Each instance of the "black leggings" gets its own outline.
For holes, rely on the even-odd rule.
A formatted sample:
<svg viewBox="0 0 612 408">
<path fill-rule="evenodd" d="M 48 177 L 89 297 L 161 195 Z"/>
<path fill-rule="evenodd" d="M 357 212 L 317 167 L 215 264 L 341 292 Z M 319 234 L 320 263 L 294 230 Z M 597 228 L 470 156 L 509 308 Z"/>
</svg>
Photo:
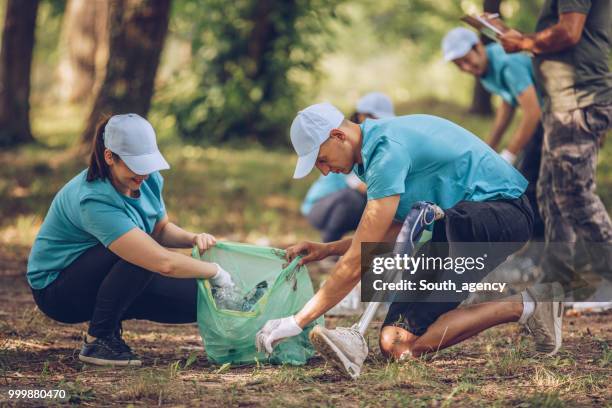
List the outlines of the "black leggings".
<svg viewBox="0 0 612 408">
<path fill-rule="evenodd" d="M 120 327 L 121 321 L 131 319 L 143 319 L 163 323 L 196 323 L 197 285 L 196 279 L 181 279 L 165 277 L 124 261 L 101 244 L 88 249 L 70 265 L 60 273 L 56 280 L 43 289 L 32 289 L 35 301 L 41 311 L 54 320 L 65 323 L 77 323 L 90 321 L 88 333 L 95 337 L 104 337 L 113 333 Z"/>
<path fill-rule="evenodd" d="M 423 245 L 419 252 L 428 257 L 452 258 L 467 257 L 475 258 L 484 254 L 488 255 L 484 269 L 458 274 L 453 269 L 427 272 L 422 271 L 416 279 L 408 272 L 402 278 L 412 280 L 425 278 L 431 282 L 444 282 L 451 279 L 460 289 L 463 282 L 474 283 L 480 282 L 485 276 L 499 265 L 511 254 L 518 250 L 531 238 L 534 220 L 534 215 L 525 193 L 520 199 L 477 202 L 461 201 L 451 208 L 445 210 L 445 218 L 434 223 L 431 241 Z M 398 296 L 391 305 L 382 326 L 398 326 L 417 336 L 424 334 L 429 326 L 443 314 L 456 308 L 470 294 L 466 291 L 434 292 L 421 291 L 416 294 L 407 291 L 404 297 Z M 468 243 L 478 243 L 472 247 Z"/>
</svg>

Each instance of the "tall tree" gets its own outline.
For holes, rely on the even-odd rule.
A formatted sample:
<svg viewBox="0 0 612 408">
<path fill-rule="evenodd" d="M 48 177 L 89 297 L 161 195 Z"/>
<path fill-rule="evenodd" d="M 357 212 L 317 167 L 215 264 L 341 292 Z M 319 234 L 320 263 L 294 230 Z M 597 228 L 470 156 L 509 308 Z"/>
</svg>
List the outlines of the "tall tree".
<svg viewBox="0 0 612 408">
<path fill-rule="evenodd" d="M 39 2 L 38 0 L 8 0 L 7 4 L 0 56 L 0 146 L 12 146 L 33 141 L 29 118 L 29 111 L 30 79 L 32 56 L 35 41 L 34 37 L 36 18 Z"/>
<path fill-rule="evenodd" d="M 83 102 L 92 97 L 99 87 L 104 77 L 105 69 L 108 58 L 108 0 L 69 0 L 64 13 L 61 39 L 65 50 L 59 65 L 60 89 L 63 98 L 71 102 Z"/>
<path fill-rule="evenodd" d="M 491 115 L 493 112 L 490 93 L 483 87 L 479 80 L 476 79 L 474 83 L 473 93 L 471 106 L 469 112 L 482 115 Z M 490 13 L 500 13 L 500 6 L 501 0 L 483 0 L 483 11 Z M 486 44 L 491 42 L 491 40 L 481 34 L 481 40 Z"/>
<path fill-rule="evenodd" d="M 109 55 L 104 81 L 96 97 L 92 110 L 81 138 L 83 145 L 88 146 L 93 136 L 97 122 L 104 114 L 132 112 L 145 116 L 149 110 L 154 87 L 154 82 L 167 30 L 171 0 L 112 0 L 109 4 L 110 26 Z"/>
</svg>

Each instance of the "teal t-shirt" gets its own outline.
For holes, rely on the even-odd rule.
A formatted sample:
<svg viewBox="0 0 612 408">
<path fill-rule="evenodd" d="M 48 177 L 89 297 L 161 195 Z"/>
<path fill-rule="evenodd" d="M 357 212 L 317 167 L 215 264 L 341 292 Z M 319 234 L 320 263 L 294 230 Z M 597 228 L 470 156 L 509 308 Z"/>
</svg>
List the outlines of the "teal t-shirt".
<svg viewBox="0 0 612 408">
<path fill-rule="evenodd" d="M 62 270 L 66 268 L 86 250 L 100 243 L 107 247 L 115 240 L 134 228 L 139 228 L 147 233 L 151 234 L 157 222 L 165 216 L 165 205 L 162 197 L 163 179 L 159 172 L 152 173 L 141 185 L 139 198 L 128 197 L 118 192 L 108 179 L 86 182 L 87 170 L 84 170 L 66 184 L 55 196 L 34 243 L 28 259 L 27 278 L 31 288 L 42 289 L 54 281 Z"/>
<path fill-rule="evenodd" d="M 507 54 L 499 43 L 490 43 L 485 48 L 488 60 L 487 69 L 484 75 L 480 77 L 480 81 L 484 88 L 490 92 L 499 96 L 505 101 L 512 106 L 517 106 L 518 102 L 517 98 L 522 93 L 530 86 L 535 86 L 535 80 L 531 58 L 527 55 L 523 53 L 519 53 Z M 540 105 L 542 105 L 542 100 L 538 94 Z"/>
<path fill-rule="evenodd" d="M 310 188 L 307 193 L 301 207 L 301 211 L 303 215 L 307 215 L 311 210 L 314 203 L 336 192 L 349 187 L 346 181 L 346 174 L 330 173 L 327 176 L 321 175 Z"/>
<path fill-rule="evenodd" d="M 401 221 L 407 216 L 413 204 L 418 201 L 430 201 L 446 210 L 461 201 L 483 201 L 518 198 L 525 192 L 528 181 L 484 142 L 467 130 L 445 119 L 429 115 L 417 114 L 378 120 L 367 120 L 361 125 L 363 141 L 362 146 L 363 163 L 355 166 L 353 170 L 361 180 L 366 183 L 368 200 L 378 199 L 399 194 L 401 199 L 394 219 Z"/>
</svg>

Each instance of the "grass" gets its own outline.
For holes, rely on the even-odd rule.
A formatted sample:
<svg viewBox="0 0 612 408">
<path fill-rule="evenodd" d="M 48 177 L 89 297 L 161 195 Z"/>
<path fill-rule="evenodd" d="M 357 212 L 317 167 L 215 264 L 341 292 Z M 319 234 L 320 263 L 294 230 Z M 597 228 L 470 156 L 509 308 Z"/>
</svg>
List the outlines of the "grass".
<svg viewBox="0 0 612 408">
<path fill-rule="evenodd" d="M 49 388 L 66 390 L 70 403 L 88 405 L 173 405 L 326 406 L 391 406 L 404 405 L 429 407 L 480 406 L 518 406 L 523 407 L 600 405 L 612 398 L 612 390 L 608 388 L 609 372 L 600 367 L 600 340 L 571 335 L 583 333 L 587 329 L 608 332 L 612 329 L 612 321 L 596 317 L 572 317 L 566 325 L 566 353 L 573 355 L 574 363 L 569 365 L 566 358 L 535 358 L 531 356 L 532 340 L 518 341 L 523 336 L 512 326 L 501 326 L 488 332 L 493 336 L 479 336 L 438 355 L 434 360 L 414 359 L 403 362 L 391 362 L 381 358 L 377 347 L 373 346 L 361 377 L 354 381 L 345 379 L 318 357 L 304 367 L 258 365 L 237 368 L 211 365 L 200 347 L 195 325 L 162 325 L 132 320 L 124 325 L 128 340 L 145 359 L 145 365 L 140 368 L 116 369 L 85 366 L 75 358 L 74 351 L 85 325 L 61 325 L 43 316 L 36 310 L 28 310 L 34 317 L 30 322 L 18 313 L 8 313 L 7 325 L 0 327 L 1 350 L 0 355 L 5 379 L 0 388 Z M 2 310 L 8 312 L 32 302 L 27 295 L 25 283 L 21 282 L 11 288 L 15 301 L 9 305 L 6 301 L 7 285 L 0 295 Z M 495 337 L 509 337 L 518 340 L 501 346 L 497 356 L 486 352 Z M 368 334 L 375 337 L 378 328 L 373 326 Z M 512 344 L 520 344 L 520 352 L 514 352 Z M 6 284 L 6 278 L 0 276 L 0 284 Z"/>
</svg>

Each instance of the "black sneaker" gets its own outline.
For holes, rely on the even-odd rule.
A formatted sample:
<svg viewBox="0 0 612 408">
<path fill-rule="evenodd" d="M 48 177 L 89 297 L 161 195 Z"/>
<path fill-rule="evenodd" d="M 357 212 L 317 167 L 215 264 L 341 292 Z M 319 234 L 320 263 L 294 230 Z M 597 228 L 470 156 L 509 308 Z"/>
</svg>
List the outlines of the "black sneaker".
<svg viewBox="0 0 612 408">
<path fill-rule="evenodd" d="M 109 366 L 140 366 L 142 363 L 138 356 L 133 353 L 121 338 L 113 335 L 103 338 L 98 338 L 89 344 L 85 338 L 78 360 L 91 364 Z"/>
<path fill-rule="evenodd" d="M 121 350 L 125 352 L 132 353 L 132 350 L 128 344 L 124 341 L 122 337 L 122 332 L 123 334 L 122 328 L 118 328 L 113 335 L 113 341 L 117 344 L 120 349 Z"/>
</svg>

